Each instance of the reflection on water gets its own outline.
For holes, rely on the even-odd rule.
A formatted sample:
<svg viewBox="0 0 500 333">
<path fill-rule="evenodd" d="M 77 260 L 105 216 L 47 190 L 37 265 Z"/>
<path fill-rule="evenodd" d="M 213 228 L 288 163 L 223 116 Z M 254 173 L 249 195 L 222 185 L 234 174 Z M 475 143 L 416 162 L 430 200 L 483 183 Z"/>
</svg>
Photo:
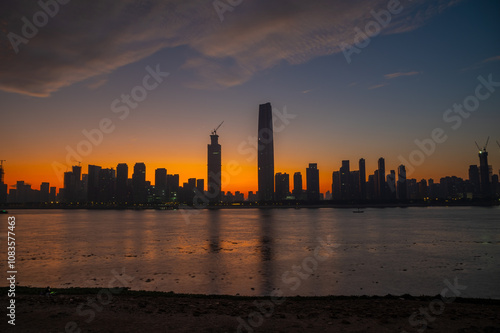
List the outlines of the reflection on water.
<svg viewBox="0 0 500 333">
<path fill-rule="evenodd" d="M 463 296 L 500 298 L 500 208 L 444 208 L 367 209 L 364 214 L 352 214 L 352 210 L 332 209 L 260 209 L 202 210 L 190 215 L 187 223 L 181 211 L 99 211 L 77 210 L 35 210 L 15 211 L 18 265 L 18 277 L 21 285 L 63 287 L 104 287 L 112 276 L 112 270 L 123 271 L 134 278 L 129 287 L 136 289 L 212 294 L 268 295 L 278 289 L 286 295 L 304 295 L 421 294 L 436 295 L 445 287 L 443 280 L 456 278 L 467 287 Z M 311 273 L 306 274 L 303 265 L 313 254 L 320 240 L 329 236 L 337 246 L 329 259 L 319 263 Z M 6 248 L 1 247 L 0 254 L 5 257 Z M 295 289 L 292 280 L 301 284 Z"/>
</svg>

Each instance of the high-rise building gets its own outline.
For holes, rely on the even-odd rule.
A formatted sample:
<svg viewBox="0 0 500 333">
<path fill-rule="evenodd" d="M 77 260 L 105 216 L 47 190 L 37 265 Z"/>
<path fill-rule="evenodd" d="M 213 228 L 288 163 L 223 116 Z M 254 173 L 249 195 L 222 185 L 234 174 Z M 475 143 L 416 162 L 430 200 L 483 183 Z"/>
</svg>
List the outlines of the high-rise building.
<svg viewBox="0 0 500 333">
<path fill-rule="evenodd" d="M 1 161 L 0 164 L 0 184 L 4 184 L 4 176 L 3 161 Z"/>
<path fill-rule="evenodd" d="M 473 192 L 474 196 L 479 196 L 481 192 L 481 188 L 480 183 L 481 185 L 480 174 L 479 169 L 477 165 L 470 165 L 468 175 L 469 173 L 469 180 L 473 187 Z"/>
<path fill-rule="evenodd" d="M 200 194 L 203 194 L 204 192 L 204 179 L 197 179 L 196 182 L 196 188 Z"/>
<path fill-rule="evenodd" d="M 398 168 L 397 190 L 397 197 L 399 200 L 406 201 L 407 199 L 407 194 L 406 173 L 406 169 L 404 165 L 400 165 Z"/>
<path fill-rule="evenodd" d="M 47 182 L 42 182 L 40 188 L 40 201 L 44 203 L 48 202 L 50 201 L 49 194 L 50 188 L 50 184 Z"/>
<path fill-rule="evenodd" d="M 366 200 L 367 196 L 366 181 L 366 174 L 365 159 L 361 158 L 359 161 L 359 180 L 360 196 L 361 200 Z"/>
<path fill-rule="evenodd" d="M 116 198 L 117 202 L 123 204 L 129 201 L 129 192 L 127 183 L 128 181 L 128 165 L 125 163 L 121 163 L 117 165 L 116 172 Z"/>
<path fill-rule="evenodd" d="M 52 202 L 56 202 L 56 192 L 57 188 L 55 187 L 50 187 L 49 197 L 49 201 Z"/>
<path fill-rule="evenodd" d="M 480 150 L 478 156 L 479 156 L 480 164 L 479 168 L 480 178 L 480 182 L 481 196 L 484 198 L 490 198 L 492 193 L 490 182 L 491 184 L 490 168 L 488 164 L 488 154 L 485 149 L 481 149 L 483 150 Z"/>
<path fill-rule="evenodd" d="M 87 198 L 88 202 L 98 202 L 99 200 L 99 173 L 102 167 L 93 165 L 88 165 L 87 188 Z"/>
<path fill-rule="evenodd" d="M 175 202 L 177 202 L 178 198 L 179 190 L 179 174 L 174 174 L 176 175 L 167 175 L 167 185 L 168 201 Z"/>
<path fill-rule="evenodd" d="M 275 178 L 275 200 L 278 201 L 282 201 L 286 199 L 286 198 L 289 194 L 289 175 L 286 173 L 276 173 Z"/>
<path fill-rule="evenodd" d="M 384 158 L 379 158 L 378 163 L 378 172 L 377 195 L 379 200 L 385 200 L 386 198 L 386 177 L 385 166 L 385 162 Z"/>
<path fill-rule="evenodd" d="M 342 198 L 341 187 L 342 189 L 341 182 L 341 176 L 340 171 L 334 171 L 332 174 L 332 199 L 335 200 L 341 200 Z"/>
<path fill-rule="evenodd" d="M 296 200 L 302 200 L 303 187 L 302 176 L 300 172 L 295 172 L 294 175 L 294 180 L 293 195 L 294 195 Z"/>
<path fill-rule="evenodd" d="M 315 163 L 310 163 L 308 168 L 306 168 L 307 196 L 307 200 L 310 202 L 317 202 L 320 200 L 319 177 L 319 171 L 317 168 L 317 164 Z"/>
<path fill-rule="evenodd" d="M 64 202 L 67 203 L 72 203 L 76 201 L 76 183 L 75 176 L 73 172 L 64 172 Z"/>
<path fill-rule="evenodd" d="M 270 102 L 268 103 L 259 105 L 258 136 L 258 185 L 259 201 L 272 201 L 274 196 L 274 153 L 273 132 L 272 109 Z"/>
<path fill-rule="evenodd" d="M 220 203 L 222 198 L 221 197 L 221 146 L 218 142 L 218 137 L 215 129 L 210 136 L 212 142 L 208 146 L 208 160 L 207 164 L 208 168 L 207 185 L 207 196 L 210 204 Z"/>
<path fill-rule="evenodd" d="M 7 203 L 8 193 L 8 188 L 7 184 L 4 183 L 4 175 L 3 162 L 4 161 L 0 162 L 0 204 L 2 204 Z"/>
<path fill-rule="evenodd" d="M 164 168 L 159 168 L 155 170 L 155 196 L 161 200 L 162 201 L 164 201 L 167 196 L 166 192 L 167 188 L 167 170 Z"/>
<path fill-rule="evenodd" d="M 134 166 L 134 172 L 132 176 L 132 191 L 133 195 L 134 203 L 139 204 L 146 203 L 147 199 L 146 176 L 146 167 L 144 163 L 136 163 Z"/>
<path fill-rule="evenodd" d="M 110 168 L 106 168 L 99 171 L 99 190 L 98 201 L 102 203 L 109 203 L 115 201 L 115 190 L 114 192 L 115 185 L 116 173 L 114 169 Z"/>
<path fill-rule="evenodd" d="M 339 171 L 340 173 L 340 196 L 341 200 L 350 200 L 351 198 L 351 192 L 350 175 L 351 177 L 350 170 L 350 164 L 349 160 L 343 160 L 342 162 L 342 166 Z"/>
<path fill-rule="evenodd" d="M 397 198 L 396 187 L 396 177 L 395 170 L 390 170 L 390 173 L 387 175 L 386 180 L 387 187 L 386 190 L 386 199 L 394 200 Z"/>
</svg>

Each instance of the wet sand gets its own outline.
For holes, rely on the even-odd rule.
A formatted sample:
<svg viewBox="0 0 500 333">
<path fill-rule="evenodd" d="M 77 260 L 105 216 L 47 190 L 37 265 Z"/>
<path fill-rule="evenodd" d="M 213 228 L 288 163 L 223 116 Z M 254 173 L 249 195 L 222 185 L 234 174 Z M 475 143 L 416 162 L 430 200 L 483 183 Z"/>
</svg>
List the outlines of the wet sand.
<svg viewBox="0 0 500 333">
<path fill-rule="evenodd" d="M 444 302 L 438 297 L 387 296 L 383 297 L 297 297 L 287 298 L 184 295 L 170 293 L 140 292 L 124 290 L 94 289 L 59 289 L 54 296 L 39 295 L 42 289 L 30 288 L 18 288 L 16 295 L 16 326 L 7 324 L 8 317 L 4 313 L 0 327 L 2 332 L 405 332 L 500 332 L 500 300 L 464 299 L 449 299 Z M 2 287 L 2 304 L 8 304 L 7 289 Z"/>
</svg>

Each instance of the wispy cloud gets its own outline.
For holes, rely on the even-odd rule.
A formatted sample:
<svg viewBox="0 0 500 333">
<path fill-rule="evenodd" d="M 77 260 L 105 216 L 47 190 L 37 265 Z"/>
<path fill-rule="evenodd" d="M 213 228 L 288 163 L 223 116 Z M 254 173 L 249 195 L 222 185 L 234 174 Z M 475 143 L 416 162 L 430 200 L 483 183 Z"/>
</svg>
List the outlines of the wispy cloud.
<svg viewBox="0 0 500 333">
<path fill-rule="evenodd" d="M 488 64 L 493 62 L 500 61 L 500 56 L 493 56 L 478 62 L 477 62 L 471 66 L 463 68 L 460 70 L 463 72 L 471 70 L 476 70 L 488 65 Z"/>
<path fill-rule="evenodd" d="M 384 75 L 385 78 L 388 79 L 392 79 L 397 78 L 403 76 L 411 76 L 420 74 L 421 73 L 416 71 L 413 71 L 409 72 L 398 72 Z"/>
<path fill-rule="evenodd" d="M 500 61 L 500 56 L 493 56 L 495 57 L 491 57 L 486 59 L 481 62 L 483 63 L 493 62 L 496 61 Z"/>
<path fill-rule="evenodd" d="M 104 0 L 92 3 L 72 1 L 60 6 L 59 11 L 28 43 L 19 45 L 20 52 L 15 54 L 7 37 L 8 31 L 21 35 L 23 15 L 30 18 L 41 9 L 36 1 L 21 0 L 13 2 L 1 1 L 0 6 L 0 68 L 0 90 L 35 96 L 46 97 L 66 86 L 110 73 L 121 67 L 143 59 L 165 48 L 186 47 L 186 59 L 182 69 L 190 75 L 189 86 L 197 88 L 225 88 L 240 84 L 248 80 L 257 72 L 273 67 L 280 63 L 299 64 L 316 57 L 341 52 L 340 43 L 352 43 L 357 35 L 354 28 L 364 26 L 371 18 L 370 11 L 386 8 L 388 0 L 361 0 L 354 2 L 338 0 L 318 0 L 314 1 L 292 0 L 257 0 L 244 2 L 231 12 L 227 12 L 225 20 L 221 23 L 211 1 L 159 0 L 124 0 L 120 1 Z M 416 29 L 429 19 L 456 2 L 452 0 L 415 0 L 404 4 L 404 12 L 394 16 L 384 33 L 399 33 Z"/>
<path fill-rule="evenodd" d="M 383 84 L 379 84 L 371 86 L 367 89 L 371 90 L 376 89 L 389 85 L 386 83 L 381 83 Z"/>
</svg>

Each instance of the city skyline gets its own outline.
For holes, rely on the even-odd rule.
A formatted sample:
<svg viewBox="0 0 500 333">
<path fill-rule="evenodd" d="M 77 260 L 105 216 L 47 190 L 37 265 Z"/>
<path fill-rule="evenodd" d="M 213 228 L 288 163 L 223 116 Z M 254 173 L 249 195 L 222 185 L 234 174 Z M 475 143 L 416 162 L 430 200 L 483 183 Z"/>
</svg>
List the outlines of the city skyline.
<svg viewBox="0 0 500 333">
<path fill-rule="evenodd" d="M 389 171 L 404 163 L 410 177 L 418 179 L 440 178 L 449 174 L 467 179 L 468 166 L 476 163 L 474 140 L 482 145 L 490 135 L 489 160 L 494 167 L 500 165 L 500 152 L 497 148 L 500 98 L 500 21 L 497 16 L 500 6 L 497 1 L 361 1 L 354 3 L 331 1 L 244 2 L 220 16 L 210 2 L 148 1 L 125 0 L 119 3 L 106 2 L 106 11 L 72 2 L 59 6 L 58 12 L 25 43 L 11 44 L 13 34 L 23 37 L 23 16 L 31 22 L 34 14 L 44 10 L 37 2 L 4 4 L 0 55 L 4 61 L 0 65 L 1 159 L 5 160 L 5 181 L 10 187 L 21 179 L 37 188 L 45 181 L 62 188 L 64 172 L 81 163 L 115 168 L 118 160 L 131 166 L 142 160 L 148 169 L 166 168 L 182 176 L 206 180 L 206 137 L 224 119 L 219 142 L 224 150 L 222 164 L 235 161 L 240 171 L 231 183 L 226 185 L 227 190 L 257 191 L 255 142 L 258 121 L 254 106 L 271 101 L 274 111 L 274 171 L 292 175 L 299 170 L 305 180 L 306 165 L 317 162 L 322 194 L 331 188 L 331 173 L 344 160 L 366 159 L 366 174 L 378 169 L 378 159 L 383 155 Z M 102 39 L 96 40 L 85 27 L 84 14 L 93 18 L 93 28 L 101 31 Z M 155 172 L 148 172 L 145 179 L 153 182 Z M 421 164 L 407 163 L 411 158 L 423 160 Z M 366 33 L 370 27 L 380 28 L 371 35 Z"/>
<path fill-rule="evenodd" d="M 127 163 L 118 163 L 115 169 L 88 164 L 88 174 L 82 174 L 81 164 L 72 166 L 72 171 L 63 172 L 64 188 L 60 188 L 56 197 L 56 187 L 51 187 L 49 182 L 42 182 L 39 191 L 19 180 L 10 192 L 4 182 L 3 159 L 0 168 L 0 203 L 30 202 L 28 198 L 35 198 L 33 202 L 53 202 L 72 203 L 76 202 L 130 204 L 157 204 L 171 202 L 194 204 L 215 204 L 236 201 L 282 202 L 288 200 L 306 201 L 310 203 L 317 203 L 321 200 L 328 200 L 350 202 L 377 202 L 384 203 L 397 201 L 439 199 L 495 199 L 499 194 L 499 176 L 489 162 L 487 148 L 490 138 L 480 147 L 477 143 L 479 165 L 469 165 L 468 179 L 448 175 L 437 182 L 433 179 L 418 179 L 408 177 L 406 165 L 400 164 L 397 169 L 386 168 L 385 158 L 381 157 L 377 160 L 377 169 L 371 174 L 366 175 L 366 159 L 359 158 L 359 170 L 351 171 L 350 160 L 342 160 L 340 170 L 332 172 L 331 183 L 331 191 L 322 192 L 320 188 L 320 179 L 317 163 L 309 163 L 305 173 L 306 178 L 305 187 L 300 170 L 294 173 L 293 190 L 290 190 L 290 178 L 288 173 L 274 172 L 274 133 L 273 111 L 270 103 L 259 105 L 258 116 L 259 122 L 256 149 L 258 156 L 257 170 L 258 174 L 258 192 L 249 191 L 245 200 L 244 192 L 225 190 L 222 178 L 228 183 L 238 175 L 237 164 L 222 166 L 222 147 L 218 141 L 217 131 L 225 121 L 221 123 L 210 133 L 210 142 L 207 146 L 207 185 L 205 189 L 205 179 L 190 178 L 181 184 L 179 174 L 168 174 L 166 168 L 155 168 L 154 183 L 146 180 L 146 164 L 142 162 L 135 162 L 130 178 Z"/>
</svg>

